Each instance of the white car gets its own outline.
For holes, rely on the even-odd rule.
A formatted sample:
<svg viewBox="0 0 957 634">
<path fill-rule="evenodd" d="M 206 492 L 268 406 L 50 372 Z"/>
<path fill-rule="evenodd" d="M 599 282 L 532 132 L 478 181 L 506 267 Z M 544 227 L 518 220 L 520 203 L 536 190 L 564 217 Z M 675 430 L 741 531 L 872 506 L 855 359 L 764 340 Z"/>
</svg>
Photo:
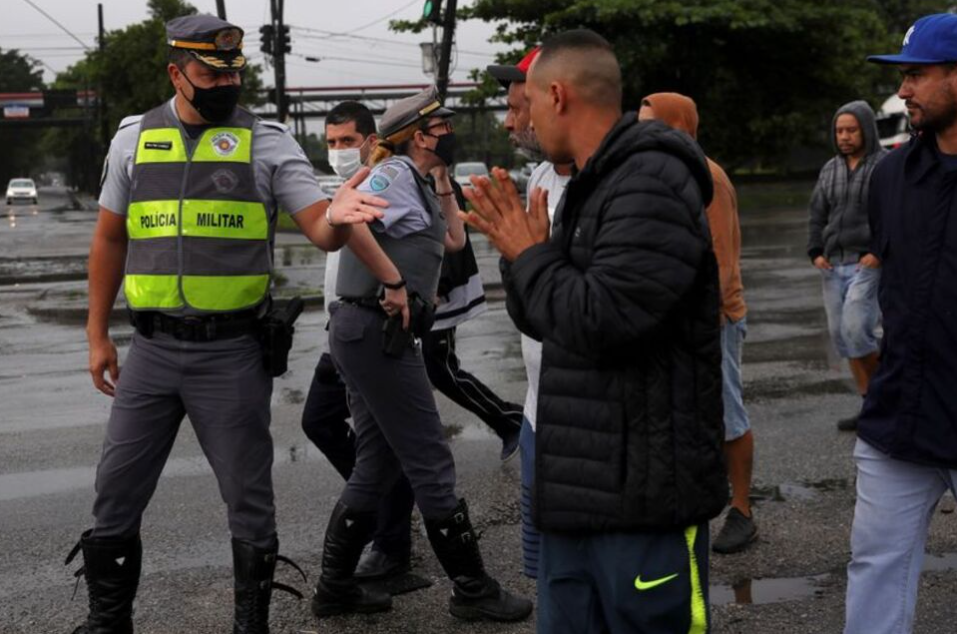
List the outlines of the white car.
<svg viewBox="0 0 957 634">
<path fill-rule="evenodd" d="M 32 179 L 24 178 L 14 178 L 9 183 L 6 192 L 6 200 L 7 206 L 18 201 L 25 201 L 37 204 L 38 198 L 36 185 Z"/>
<path fill-rule="evenodd" d="M 876 119 L 881 146 L 889 150 L 895 149 L 908 142 L 911 138 L 909 120 L 904 101 L 894 94 L 885 101 L 876 115 Z"/>
<path fill-rule="evenodd" d="M 473 175 L 478 176 L 488 176 L 489 172 L 488 168 L 483 162 L 463 162 L 456 164 L 453 173 L 453 178 L 461 187 L 471 187 L 471 182 L 468 178 Z"/>
</svg>

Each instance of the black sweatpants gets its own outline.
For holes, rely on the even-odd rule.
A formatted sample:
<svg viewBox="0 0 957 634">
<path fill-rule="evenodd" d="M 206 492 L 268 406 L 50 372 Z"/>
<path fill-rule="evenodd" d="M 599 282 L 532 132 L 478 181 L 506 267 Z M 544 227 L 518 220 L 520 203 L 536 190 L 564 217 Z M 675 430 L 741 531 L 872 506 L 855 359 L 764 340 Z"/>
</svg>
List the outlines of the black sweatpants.
<svg viewBox="0 0 957 634">
<path fill-rule="evenodd" d="M 520 432 L 523 418 L 523 405 L 506 402 L 475 377 L 461 368 L 455 349 L 455 327 L 447 329 L 432 331 L 422 339 L 422 353 L 429 379 L 434 387 L 455 403 L 475 414 L 493 430 L 503 440 Z"/>
</svg>

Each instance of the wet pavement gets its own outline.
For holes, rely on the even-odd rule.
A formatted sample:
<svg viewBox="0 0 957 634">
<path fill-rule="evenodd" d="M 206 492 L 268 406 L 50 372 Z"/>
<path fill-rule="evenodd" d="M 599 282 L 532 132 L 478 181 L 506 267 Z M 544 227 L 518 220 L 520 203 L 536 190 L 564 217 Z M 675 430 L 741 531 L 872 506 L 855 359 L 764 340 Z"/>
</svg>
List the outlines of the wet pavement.
<svg viewBox="0 0 957 634">
<path fill-rule="evenodd" d="M 754 505 L 761 536 L 747 553 L 712 557 L 711 573 L 714 631 L 720 633 L 828 633 L 841 631 L 849 531 L 854 501 L 853 436 L 836 431 L 835 420 L 853 414 L 859 403 L 847 373 L 828 349 L 819 278 L 804 256 L 805 216 L 800 201 L 809 194 L 811 183 L 782 186 L 793 194 L 791 202 L 769 185 L 742 188 L 743 263 L 749 331 L 744 353 L 745 398 L 756 435 Z M 110 401 L 90 385 L 82 324 L 85 317 L 85 259 L 96 213 L 72 210 L 64 191 L 42 190 L 40 206 L 3 207 L 0 221 L 0 629 L 2 634 L 70 631 L 85 612 L 84 588 L 70 601 L 75 579 L 62 561 L 90 519 L 93 479 Z M 144 572 L 135 614 L 138 633 L 226 632 L 231 608 L 231 563 L 224 511 L 216 485 L 189 425 L 185 423 L 143 524 Z M 342 484 L 337 474 L 303 436 L 298 422 L 314 364 L 324 347 L 324 313 L 315 307 L 301 316 L 287 374 L 276 381 L 273 399 L 274 473 L 282 550 L 316 577 L 323 528 Z M 499 442 L 479 421 L 438 395 L 458 466 L 458 487 L 473 508 L 489 570 L 513 588 L 532 595 L 535 585 L 520 576 L 518 462 L 499 463 Z M 319 624 L 309 616 L 308 604 L 279 593 L 274 600 L 272 632 L 417 632 L 534 632 L 534 621 L 513 625 L 467 624 L 454 621 L 445 610 L 449 588 L 420 531 L 414 536 L 418 570 L 435 583 L 431 588 L 396 598 L 392 613 L 332 619 Z M 460 328 L 458 350 L 464 365 L 501 394 L 521 403 L 525 387 L 519 340 L 500 302 L 493 301 L 488 314 Z M 957 536 L 954 513 L 937 513 L 933 520 L 915 630 L 922 634 L 954 631 L 957 620 Z M 318 304 L 324 256 L 295 234 L 279 236 L 276 257 L 283 295 L 304 294 Z M 491 298 L 498 297 L 496 259 L 482 239 L 474 241 Z M 131 335 L 119 309 L 113 331 L 123 357 Z M 297 584 L 292 572 L 280 572 L 280 581 Z"/>
</svg>

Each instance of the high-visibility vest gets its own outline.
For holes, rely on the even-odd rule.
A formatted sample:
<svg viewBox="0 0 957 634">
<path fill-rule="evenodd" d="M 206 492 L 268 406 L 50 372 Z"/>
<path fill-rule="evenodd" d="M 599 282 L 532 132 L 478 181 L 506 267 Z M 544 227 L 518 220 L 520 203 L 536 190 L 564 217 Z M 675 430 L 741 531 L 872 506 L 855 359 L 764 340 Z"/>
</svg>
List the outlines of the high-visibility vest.
<svg viewBox="0 0 957 634">
<path fill-rule="evenodd" d="M 129 307 L 135 310 L 160 310 L 165 312 L 212 313 L 232 312 L 255 307 L 267 297 L 271 272 L 271 225 L 267 208 L 256 189 L 252 162 L 254 114 L 237 107 L 228 122 L 206 129 L 190 153 L 183 132 L 168 102 L 143 115 L 136 147 L 127 219 L 128 247 L 124 286 Z"/>
</svg>

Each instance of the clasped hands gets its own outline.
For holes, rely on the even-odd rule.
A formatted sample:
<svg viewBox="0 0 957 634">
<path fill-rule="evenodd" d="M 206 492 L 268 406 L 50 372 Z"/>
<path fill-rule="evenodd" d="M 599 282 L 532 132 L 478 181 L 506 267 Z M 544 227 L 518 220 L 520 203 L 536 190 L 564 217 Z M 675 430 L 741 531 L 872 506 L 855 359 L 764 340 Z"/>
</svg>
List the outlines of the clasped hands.
<svg viewBox="0 0 957 634">
<path fill-rule="evenodd" d="M 505 169 L 494 167 L 490 177 L 471 176 L 472 187 L 463 189 L 464 196 L 472 204 L 472 211 L 459 213 L 460 217 L 470 226 L 483 233 L 508 262 L 512 262 L 530 247 L 548 240 L 550 228 L 548 209 L 547 190 L 536 188 L 530 192 L 528 211 L 522 202 L 514 183 Z"/>
</svg>

